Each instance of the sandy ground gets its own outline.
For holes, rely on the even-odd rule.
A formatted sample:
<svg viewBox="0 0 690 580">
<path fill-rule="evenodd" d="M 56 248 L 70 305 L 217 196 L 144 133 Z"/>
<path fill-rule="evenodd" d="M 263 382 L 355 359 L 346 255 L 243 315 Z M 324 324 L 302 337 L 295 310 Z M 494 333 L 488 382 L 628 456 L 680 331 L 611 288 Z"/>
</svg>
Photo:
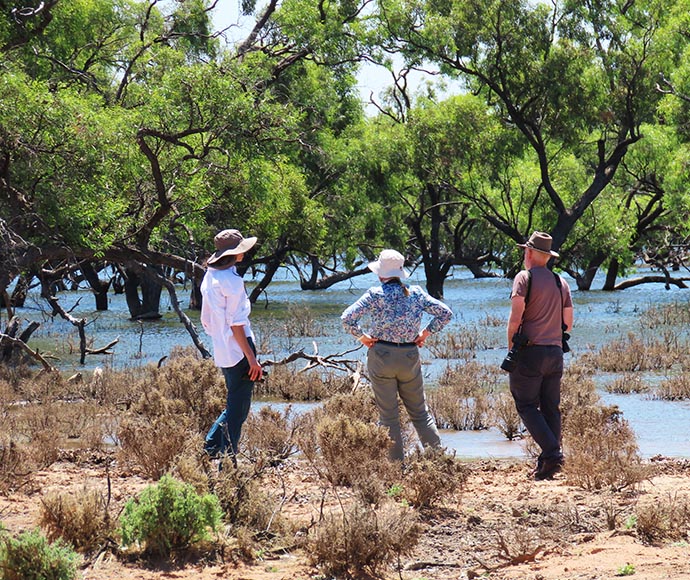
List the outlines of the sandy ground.
<svg viewBox="0 0 690 580">
<path fill-rule="evenodd" d="M 629 575 L 638 580 L 690 578 L 690 549 L 687 529 L 684 537 L 652 544 L 643 542 L 632 519 L 642 504 L 658 505 L 690 497 L 690 464 L 657 458 L 655 475 L 634 491 L 587 491 L 567 485 L 565 473 L 550 481 L 536 482 L 529 478 L 530 464 L 526 461 L 480 461 L 468 463 L 469 477 L 462 490 L 439 505 L 420 514 L 424 533 L 413 554 L 403 559 L 400 571 L 391 570 L 385 578 L 408 580 L 434 580 L 482 578 L 526 580 L 609 579 Z M 203 580 L 220 579 L 246 580 L 326 579 L 318 570 L 308 565 L 304 552 L 297 550 L 287 554 L 268 555 L 251 563 L 204 558 L 191 562 L 149 564 L 137 558 L 124 559 L 105 552 L 79 571 L 83 579 L 151 580 L 156 579 Z M 60 462 L 37 474 L 18 490 L 0 496 L 0 522 L 13 533 L 37 526 L 42 496 L 53 491 L 77 490 L 86 485 L 106 489 L 105 467 L 97 462 Z M 312 473 L 296 460 L 285 465 L 280 478 L 289 498 L 282 511 L 287 517 L 308 520 L 318 512 L 322 494 Z M 119 473 L 116 466 L 111 470 L 112 505 L 120 505 L 149 482 L 130 474 Z"/>
</svg>

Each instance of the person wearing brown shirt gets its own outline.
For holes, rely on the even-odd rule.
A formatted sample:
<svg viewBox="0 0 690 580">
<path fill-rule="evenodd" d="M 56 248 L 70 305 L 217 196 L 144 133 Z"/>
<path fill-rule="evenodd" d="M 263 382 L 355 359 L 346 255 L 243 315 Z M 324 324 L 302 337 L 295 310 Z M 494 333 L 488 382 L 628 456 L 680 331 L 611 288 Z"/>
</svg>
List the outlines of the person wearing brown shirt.
<svg viewBox="0 0 690 580">
<path fill-rule="evenodd" d="M 551 271 L 547 266 L 552 257 L 559 257 L 558 253 L 551 250 L 552 238 L 546 233 L 535 231 L 525 244 L 518 245 L 524 249 L 524 269 L 515 277 L 511 294 L 511 310 L 507 331 L 509 349 L 513 349 L 514 341 L 527 342 L 519 350 L 515 367 L 509 374 L 510 390 L 520 417 L 527 430 L 541 449 L 534 476 L 537 481 L 550 478 L 561 469 L 564 461 L 561 446 L 560 388 L 563 371 L 563 333 L 571 330 L 573 322 L 573 305 L 569 286 L 561 277 Z"/>
</svg>

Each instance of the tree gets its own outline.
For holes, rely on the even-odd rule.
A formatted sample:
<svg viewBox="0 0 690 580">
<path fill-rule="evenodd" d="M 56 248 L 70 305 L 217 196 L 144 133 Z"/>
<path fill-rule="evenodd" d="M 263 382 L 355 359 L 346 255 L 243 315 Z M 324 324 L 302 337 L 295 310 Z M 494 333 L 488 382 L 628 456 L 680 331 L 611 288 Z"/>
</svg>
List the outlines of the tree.
<svg viewBox="0 0 690 580">
<path fill-rule="evenodd" d="M 428 60 L 439 64 L 446 73 L 462 77 L 468 90 L 482 96 L 508 126 L 519 132 L 537 165 L 539 178 L 535 186 L 524 192 L 526 209 L 545 207 L 549 210 L 536 224 L 530 211 L 513 219 L 509 212 L 479 195 L 471 198 L 496 230 L 518 242 L 524 241 L 532 225 L 550 229 L 556 250 L 561 247 L 595 202 L 609 188 L 630 148 L 642 138 L 641 123 L 652 121 L 658 96 L 654 94 L 652 79 L 655 52 L 661 50 L 658 34 L 666 6 L 654 0 L 626 4 L 558 1 L 550 4 L 488 0 L 470 3 L 459 0 L 444 0 L 440 2 L 383 0 L 381 18 L 410 65 Z M 503 208 L 510 208 L 509 192 L 502 192 Z M 587 288 L 592 276 L 581 277 L 582 288 Z M 577 179 L 567 173 L 574 169 L 579 173 Z"/>
</svg>

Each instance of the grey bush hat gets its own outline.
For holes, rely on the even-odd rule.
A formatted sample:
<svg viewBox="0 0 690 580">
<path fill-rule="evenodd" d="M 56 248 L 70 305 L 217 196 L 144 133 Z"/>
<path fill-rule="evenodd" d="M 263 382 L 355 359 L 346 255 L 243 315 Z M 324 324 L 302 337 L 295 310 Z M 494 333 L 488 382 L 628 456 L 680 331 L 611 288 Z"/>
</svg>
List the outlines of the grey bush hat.
<svg viewBox="0 0 690 580">
<path fill-rule="evenodd" d="M 530 237 L 528 241 L 524 244 L 518 244 L 519 247 L 532 249 L 544 253 L 548 254 L 554 257 L 559 257 L 558 253 L 551 250 L 552 242 L 552 237 L 546 233 L 535 231 Z"/>
<path fill-rule="evenodd" d="M 212 265 L 225 256 L 242 254 L 248 251 L 255 245 L 257 238 L 253 237 L 244 238 L 238 230 L 234 229 L 226 229 L 218 233 L 214 238 L 214 243 L 216 250 L 208 259 L 207 264 Z"/>
</svg>

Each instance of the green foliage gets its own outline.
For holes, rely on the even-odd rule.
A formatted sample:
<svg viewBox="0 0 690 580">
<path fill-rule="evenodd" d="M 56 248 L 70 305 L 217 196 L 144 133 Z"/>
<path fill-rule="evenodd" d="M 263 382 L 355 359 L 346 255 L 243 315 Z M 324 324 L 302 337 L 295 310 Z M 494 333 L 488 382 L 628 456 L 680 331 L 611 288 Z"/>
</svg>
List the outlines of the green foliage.
<svg viewBox="0 0 690 580">
<path fill-rule="evenodd" d="M 209 538 L 209 528 L 213 531 L 217 530 L 221 520 L 222 514 L 218 498 L 212 494 L 198 495 L 192 485 L 183 483 L 166 474 L 157 484 L 145 488 L 137 499 L 130 499 L 125 506 L 121 519 L 122 542 L 126 547 L 135 544 L 143 546 L 147 553 L 166 557 L 174 550 L 187 548 L 194 544 Z"/>
<path fill-rule="evenodd" d="M 79 558 L 70 546 L 61 540 L 51 544 L 38 530 L 27 531 L 14 538 L 0 529 L 0 580 L 74 580 L 77 576 L 77 566 Z"/>
</svg>

